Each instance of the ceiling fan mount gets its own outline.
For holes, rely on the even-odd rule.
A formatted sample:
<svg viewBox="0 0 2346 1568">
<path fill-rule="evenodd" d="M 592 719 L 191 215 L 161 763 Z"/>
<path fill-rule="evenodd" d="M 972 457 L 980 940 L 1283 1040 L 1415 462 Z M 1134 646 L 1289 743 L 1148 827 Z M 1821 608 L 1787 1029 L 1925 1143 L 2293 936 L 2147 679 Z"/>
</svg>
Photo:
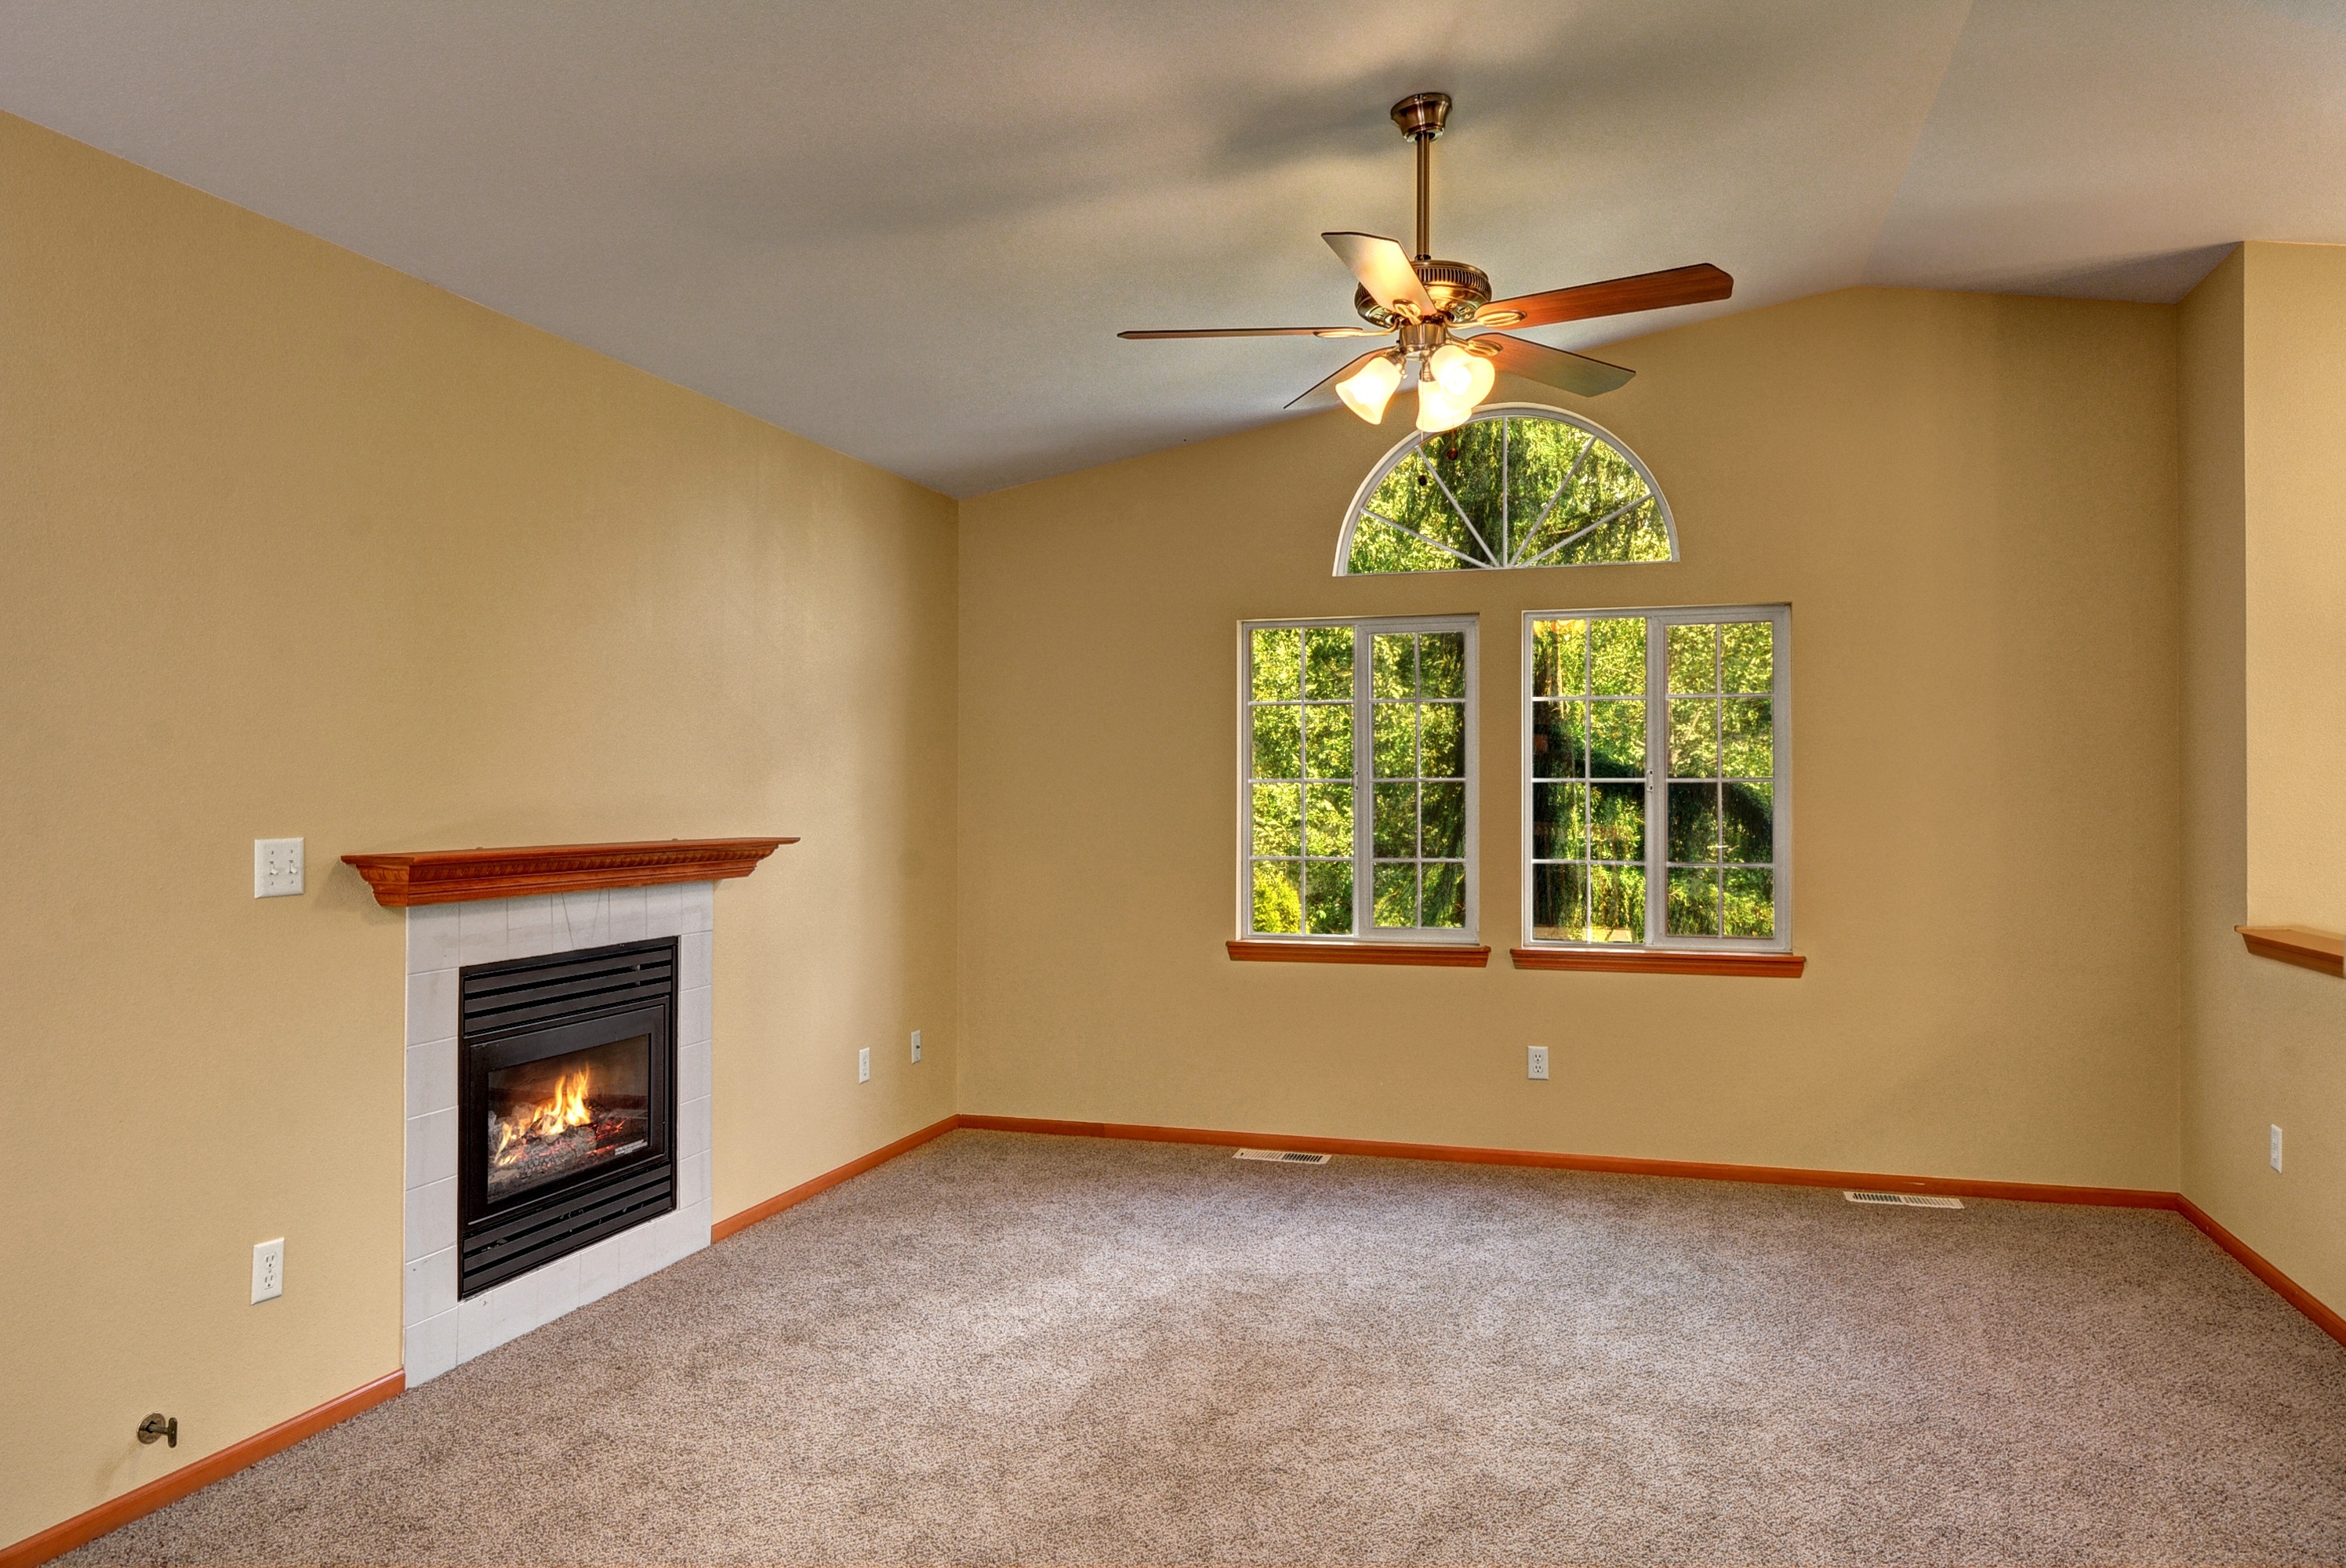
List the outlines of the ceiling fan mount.
<svg viewBox="0 0 2346 1568">
<path fill-rule="evenodd" d="M 1151 330 L 1122 332 L 1122 338 L 1147 340 L 1280 336 L 1355 338 L 1394 335 L 1393 346 L 1370 351 L 1327 376 L 1288 406 L 1333 394 L 1369 423 L 1381 423 L 1386 403 L 1410 371 L 1417 372 L 1420 430 L 1445 430 L 1464 423 L 1492 389 L 1494 366 L 1590 397 L 1613 390 L 1632 377 L 1627 369 L 1494 331 L 1455 337 L 1454 328 L 1548 324 L 1724 299 L 1732 294 L 1732 278 L 1714 266 L 1700 264 L 1494 301 L 1489 276 L 1470 263 L 1433 258 L 1431 243 L 1431 148 L 1445 133 L 1452 100 L 1446 93 L 1421 92 L 1400 100 L 1389 112 L 1398 129 L 1414 145 L 1416 166 L 1416 249 L 1413 256 L 1391 239 L 1343 230 L 1321 236 L 1358 279 L 1353 305 L 1367 327 Z"/>
</svg>

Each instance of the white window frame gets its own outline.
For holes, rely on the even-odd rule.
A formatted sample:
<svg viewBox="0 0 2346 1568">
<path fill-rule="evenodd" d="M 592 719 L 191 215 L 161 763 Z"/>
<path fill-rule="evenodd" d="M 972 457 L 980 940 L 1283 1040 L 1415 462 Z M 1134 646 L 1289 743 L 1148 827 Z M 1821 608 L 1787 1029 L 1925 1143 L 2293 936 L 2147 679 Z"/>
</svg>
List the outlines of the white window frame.
<svg viewBox="0 0 2346 1568">
<path fill-rule="evenodd" d="M 1520 932 L 1525 946 L 1598 951 L 1735 951 L 1784 952 L 1791 951 L 1793 906 L 1790 605 L 1579 608 L 1525 611 L 1521 634 L 1520 810 L 1522 891 Z M 1534 625 L 1544 620 L 1643 618 L 1647 622 L 1645 804 L 1646 935 L 1644 942 L 1599 942 L 1537 937 L 1534 921 L 1535 876 L 1533 731 L 1535 714 Z M 1772 622 L 1771 727 L 1775 772 L 1773 876 L 1775 935 L 1768 938 L 1672 935 L 1668 932 L 1668 636 L 1655 635 L 1655 626 L 1739 621 Z"/>
<path fill-rule="evenodd" d="M 1426 616 L 1370 617 L 1268 617 L 1240 622 L 1238 628 L 1236 778 L 1238 859 L 1236 932 L 1243 941 L 1330 944 L 1421 943 L 1433 945 L 1479 946 L 1478 802 L 1479 786 L 1479 616 L 1472 614 Z M 1252 930 L 1252 633 L 1260 629 L 1349 626 L 1354 630 L 1353 742 L 1353 930 L 1351 933 L 1260 932 Z M 1464 723 L 1465 816 L 1463 844 L 1465 919 L 1464 927 L 1380 927 L 1373 925 L 1373 697 L 1368 694 L 1373 636 L 1380 634 L 1463 632 L 1465 655 Z"/>
</svg>

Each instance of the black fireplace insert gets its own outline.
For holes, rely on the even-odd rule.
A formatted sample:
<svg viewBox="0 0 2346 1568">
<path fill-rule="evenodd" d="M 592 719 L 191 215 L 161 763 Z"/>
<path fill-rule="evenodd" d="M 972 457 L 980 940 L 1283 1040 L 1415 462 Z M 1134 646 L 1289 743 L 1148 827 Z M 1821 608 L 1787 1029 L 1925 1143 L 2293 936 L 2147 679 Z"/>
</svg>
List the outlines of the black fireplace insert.
<svg viewBox="0 0 2346 1568">
<path fill-rule="evenodd" d="M 678 942 L 669 938 L 462 969 L 459 1296 L 466 1298 L 676 1207 L 674 1146 L 675 1024 Z"/>
</svg>

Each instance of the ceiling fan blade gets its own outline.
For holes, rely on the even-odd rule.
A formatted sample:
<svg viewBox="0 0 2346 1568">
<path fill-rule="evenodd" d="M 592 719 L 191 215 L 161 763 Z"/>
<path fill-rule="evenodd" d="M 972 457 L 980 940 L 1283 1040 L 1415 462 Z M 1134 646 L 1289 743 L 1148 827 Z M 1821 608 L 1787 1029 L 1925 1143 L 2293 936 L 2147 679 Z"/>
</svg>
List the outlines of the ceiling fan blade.
<svg viewBox="0 0 2346 1568">
<path fill-rule="evenodd" d="M 1484 333 L 1463 341 L 1477 351 L 1490 355 L 1500 369 L 1590 398 L 1616 390 L 1631 380 L 1635 372 L 1604 361 L 1501 333 Z"/>
<path fill-rule="evenodd" d="M 1432 316 L 1436 310 L 1406 252 L 1398 242 L 1385 238 L 1350 232 L 1330 232 L 1321 236 L 1375 300 L 1402 316 L 1420 320 Z"/>
<path fill-rule="evenodd" d="M 1734 282 L 1729 275 L 1711 264 L 1699 264 L 1492 301 L 1477 313 L 1477 321 L 1489 320 L 1493 325 L 1535 326 L 1723 300 L 1730 297 Z M 1515 320 L 1491 320 L 1503 312 L 1515 313 Z"/>
<path fill-rule="evenodd" d="M 1341 382 L 1372 360 L 1392 351 L 1381 349 L 1360 356 L 1345 363 L 1284 406 L 1292 409 L 1314 401 L 1336 401 L 1334 388 Z"/>
<path fill-rule="evenodd" d="M 1122 340 L 1165 340 L 1292 336 L 1312 336 L 1321 338 L 1345 338 L 1384 335 L 1380 330 L 1367 327 L 1333 327 L 1127 331 L 1117 334 Z"/>
</svg>

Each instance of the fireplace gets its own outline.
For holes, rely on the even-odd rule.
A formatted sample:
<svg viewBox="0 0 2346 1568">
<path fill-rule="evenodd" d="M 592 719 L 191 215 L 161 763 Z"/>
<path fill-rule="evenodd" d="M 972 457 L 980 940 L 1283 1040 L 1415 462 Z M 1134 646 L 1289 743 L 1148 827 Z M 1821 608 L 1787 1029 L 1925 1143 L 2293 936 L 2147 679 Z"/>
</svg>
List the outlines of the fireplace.
<svg viewBox="0 0 2346 1568">
<path fill-rule="evenodd" d="M 668 938 L 466 967 L 460 971 L 461 1094 L 458 1122 L 459 1298 L 467 1298 L 677 1207 L 675 1132 L 677 939 Z"/>
</svg>

